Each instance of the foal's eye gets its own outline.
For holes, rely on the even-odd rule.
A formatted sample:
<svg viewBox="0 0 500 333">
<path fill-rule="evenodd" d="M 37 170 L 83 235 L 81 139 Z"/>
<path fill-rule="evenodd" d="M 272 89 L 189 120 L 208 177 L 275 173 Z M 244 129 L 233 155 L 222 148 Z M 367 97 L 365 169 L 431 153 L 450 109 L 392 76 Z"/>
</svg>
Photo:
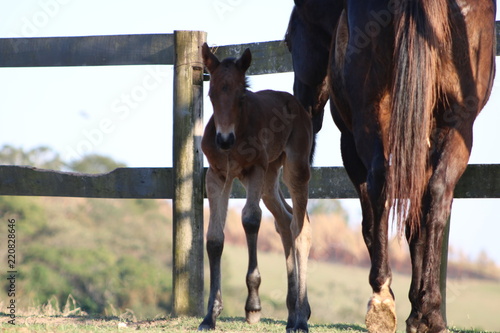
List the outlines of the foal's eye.
<svg viewBox="0 0 500 333">
<path fill-rule="evenodd" d="M 226 84 L 224 84 L 221 89 L 222 89 L 223 92 L 227 92 L 229 88 L 230 87 Z"/>
</svg>

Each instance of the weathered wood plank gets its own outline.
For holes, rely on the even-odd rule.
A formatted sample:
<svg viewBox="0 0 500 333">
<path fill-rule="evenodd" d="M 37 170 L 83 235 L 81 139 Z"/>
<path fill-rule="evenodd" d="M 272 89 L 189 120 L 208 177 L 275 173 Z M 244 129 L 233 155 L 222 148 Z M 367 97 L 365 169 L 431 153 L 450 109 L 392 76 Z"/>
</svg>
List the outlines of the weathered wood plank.
<svg viewBox="0 0 500 333">
<path fill-rule="evenodd" d="M 145 35 L 121 35 L 69 37 L 19 38 L 0 38 L 0 67 L 29 67 L 52 66 L 89 66 L 112 65 L 132 65 L 155 64 L 172 65 L 174 60 L 173 34 L 147 34 Z M 221 58 L 239 56 L 247 47 L 251 49 L 253 56 L 253 61 L 248 73 L 250 75 L 266 74 L 288 72 L 293 70 L 291 56 L 282 40 L 274 41 L 221 46 L 215 48 L 215 54 Z M 500 21 L 497 21 L 497 55 L 500 55 Z"/>
<path fill-rule="evenodd" d="M 229 57 L 239 57 L 247 47 L 252 51 L 252 63 L 247 72 L 248 75 L 252 75 L 267 74 L 289 72 L 293 71 L 292 60 L 291 55 L 283 41 L 276 41 L 230 45 L 214 47 L 214 52 L 220 60 Z"/>
<path fill-rule="evenodd" d="M 119 168 L 107 174 L 92 175 L 60 172 L 19 166 L 0 166 L 0 195 L 41 196 L 112 198 L 173 199 L 173 168 Z M 500 163 L 490 165 L 469 165 L 466 171 L 456 187 L 454 198 L 500 198 Z M 310 198 L 356 198 L 357 195 L 344 169 L 340 167 L 324 167 L 320 168 L 313 168 L 310 186 Z M 245 198 L 245 190 L 239 182 L 235 180 L 231 198 Z M 288 196 L 287 188 L 282 184 L 283 191 Z"/>
<path fill-rule="evenodd" d="M 309 188 L 309 197 L 317 199 L 320 198 L 356 198 L 358 197 L 354 187 L 347 175 L 344 168 L 340 167 L 313 167 Z M 244 187 L 238 180 L 234 180 L 231 198 L 246 198 L 246 193 Z M 290 198 L 289 192 L 285 185 L 281 181 L 281 189 L 286 198 Z"/>
<path fill-rule="evenodd" d="M 132 65 L 155 64 L 172 65 L 174 61 L 174 45 L 173 34 L 149 34 L 147 35 L 122 35 L 100 36 L 66 37 L 24 38 L 0 38 L 0 67 L 39 67 L 62 66 L 90 66 L 113 65 Z M 221 58 L 238 56 L 248 47 L 252 50 L 253 62 L 248 74 L 253 75 L 286 72 L 292 71 L 292 63 L 291 56 L 283 41 L 264 42 L 221 46 L 216 48 L 216 54 Z"/>
<path fill-rule="evenodd" d="M 456 198 L 500 198 L 500 164 L 473 164 L 468 166 L 462 177 L 459 181 L 455 189 L 454 196 Z"/>
<path fill-rule="evenodd" d="M 85 66 L 163 64 L 173 64 L 174 56 L 173 34 L 150 34 L 146 35 L 122 35 L 100 36 L 68 37 L 26 38 L 0 38 L 0 67 L 37 67 L 60 66 Z"/>
<path fill-rule="evenodd" d="M 147 199 L 160 198 L 173 198 L 173 172 L 171 168 L 119 168 L 107 174 L 81 174 L 39 169 L 22 166 L 0 166 L 0 195 L 37 196 L 76 197 L 105 198 L 143 198 Z"/>
</svg>

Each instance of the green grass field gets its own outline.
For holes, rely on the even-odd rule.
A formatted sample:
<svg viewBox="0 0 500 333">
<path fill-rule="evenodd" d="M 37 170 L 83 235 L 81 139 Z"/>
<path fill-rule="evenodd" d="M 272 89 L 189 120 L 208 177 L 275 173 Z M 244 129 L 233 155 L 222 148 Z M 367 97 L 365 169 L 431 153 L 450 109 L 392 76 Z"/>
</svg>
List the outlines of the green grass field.
<svg viewBox="0 0 500 333">
<path fill-rule="evenodd" d="M 245 276 L 247 261 L 246 248 L 226 244 L 223 256 L 223 288 L 224 310 L 217 326 L 217 332 L 284 332 L 286 313 L 286 280 L 284 259 L 282 255 L 274 253 L 259 253 L 259 265 L 262 277 L 260 292 L 263 310 L 261 323 L 250 326 L 244 322 L 244 304 L 246 296 Z M 364 319 L 366 304 L 371 292 L 367 279 L 368 269 L 314 261 L 310 261 L 308 281 L 309 295 L 312 311 L 310 322 L 311 332 L 365 332 Z M 160 313 L 154 318 L 137 318 L 134 313 L 114 313 L 112 317 L 75 316 L 76 302 L 66 312 L 41 308 L 30 311 L 23 310 L 16 319 L 16 327 L 7 323 L 10 318 L 0 309 L 0 329 L 18 332 L 110 332 L 143 329 L 153 332 L 195 332 L 202 318 L 170 318 L 166 313 Z M 500 305 L 500 282 L 469 280 L 448 280 L 448 322 L 452 332 L 500 332 L 500 322 L 498 312 Z M 394 274 L 393 287 L 396 297 L 398 320 L 398 332 L 405 332 L 404 322 L 409 312 L 409 304 L 406 296 L 410 281 L 409 276 Z M 208 294 L 208 263 L 205 275 L 206 284 L 205 295 Z M 5 305 L 0 299 L 0 307 L 4 309 Z"/>
<path fill-rule="evenodd" d="M 372 293 L 368 281 L 368 269 L 337 264 L 310 261 L 308 277 L 308 289 L 312 312 L 310 323 L 321 327 L 341 323 L 351 323 L 351 328 L 363 327 L 367 302 Z M 500 321 L 498 314 L 500 307 L 500 283 L 492 281 L 468 280 L 448 280 L 447 311 L 449 327 L 458 327 L 460 332 L 469 329 L 495 331 L 500 331 Z M 273 253 L 259 253 L 259 266 L 262 278 L 260 290 L 264 318 L 286 319 L 286 281 L 284 256 Z M 244 305 L 246 294 L 245 278 L 247 257 L 245 248 L 226 245 L 223 255 L 223 291 L 224 307 L 223 316 L 244 316 Z M 405 331 L 405 321 L 410 311 L 410 305 L 407 297 L 410 280 L 408 275 L 394 274 L 392 287 L 395 294 L 398 319 L 398 330 Z M 208 279 L 205 287 L 208 291 Z M 208 269 L 205 276 L 208 277 Z"/>
<path fill-rule="evenodd" d="M 159 332 L 196 332 L 201 318 L 185 317 L 177 318 L 157 319 L 148 321 L 132 322 L 125 322 L 116 318 L 95 319 L 72 317 L 68 318 L 54 317 L 37 317 L 21 318 L 20 322 L 15 326 L 4 324 L 1 318 L 0 329 L 12 332 L 115 332 L 122 332 L 142 330 L 154 333 Z M 215 332 L 225 332 L 229 333 L 248 332 L 261 332 L 280 333 L 284 332 L 286 322 L 278 320 L 263 318 L 260 323 L 253 325 L 249 325 L 244 322 L 244 318 L 240 317 L 221 317 L 218 322 Z M 353 324 L 310 324 L 310 332 L 327 332 L 336 333 L 349 332 L 353 333 L 362 332 L 367 332 L 363 325 Z M 450 333 L 485 333 L 489 331 L 473 330 L 468 330 L 451 328 Z"/>
<path fill-rule="evenodd" d="M 0 330 L 27 332 L 108 331 L 146 329 L 156 332 L 183 332 L 196 330 L 202 318 L 170 318 L 172 306 L 172 213 L 171 204 L 165 200 L 101 199 L 33 197 L 0 197 L 0 220 L 16 219 L 16 269 L 20 270 L 16 284 L 16 327 L 8 324 L 8 279 L 0 279 Z M 259 234 L 259 248 L 280 252 L 259 253 L 262 282 L 260 293 L 263 307 L 262 322 L 255 326 L 246 325 L 243 318 L 246 293 L 245 278 L 247 255 L 244 246 L 226 244 L 223 259 L 223 285 L 224 308 L 217 332 L 284 332 L 286 313 L 286 280 L 284 259 L 281 253 L 281 241 L 276 233 L 272 219 L 264 217 Z M 312 307 L 311 332 L 364 332 L 364 315 L 371 292 L 368 282 L 368 269 L 324 262 L 309 261 L 309 299 Z M 451 327 L 459 327 L 452 332 L 500 331 L 498 312 L 500 308 L 500 274 L 488 258 L 478 262 L 458 262 L 458 268 L 480 276 L 497 278 L 496 282 L 491 280 L 449 279 L 448 284 L 448 321 Z M 361 263 L 367 261 L 367 252 L 360 231 L 348 225 L 339 202 L 320 200 L 310 206 L 314 236 L 311 257 Z M 400 332 L 404 330 L 404 322 L 409 312 L 408 294 L 409 276 L 395 274 L 393 284 L 396 299 Z M 228 211 L 228 221 L 225 232 L 227 243 L 245 244 L 239 208 Z M 392 267 L 402 267 L 410 261 L 401 249 L 407 245 L 402 241 L 401 248 L 392 245 Z M 205 307 L 208 293 L 208 260 L 205 260 Z M 0 248 L 7 249 L 6 237 L 0 237 Z M 42 148 L 43 156 L 49 156 Z"/>
<path fill-rule="evenodd" d="M 226 245 L 223 256 L 223 289 L 224 309 L 216 330 L 220 332 L 284 332 L 286 313 L 285 266 L 283 256 L 275 253 L 259 253 L 259 265 L 262 277 L 260 292 L 263 310 L 261 323 L 250 326 L 244 322 L 244 304 L 246 296 L 245 275 L 247 259 L 246 249 L 242 247 Z M 371 292 L 367 280 L 368 269 L 311 261 L 309 268 L 308 286 L 312 313 L 310 321 L 311 332 L 365 332 L 364 319 L 366 304 Z M 0 328 L 22 332 L 107 332 L 143 329 L 153 332 L 184 332 L 195 331 L 201 320 L 200 318 L 166 318 L 164 314 L 159 314 L 156 318 L 148 320 L 138 319 L 132 314 L 102 318 L 67 316 L 62 313 L 54 313 L 48 316 L 35 311 L 31 314 L 24 314 L 16 319 L 16 326 L 7 325 L 8 317 L 0 315 Z M 500 286 L 498 282 L 471 280 L 451 280 L 448 284 L 448 322 L 453 332 L 491 332 L 500 331 L 500 321 L 497 316 L 500 305 Z M 406 296 L 410 280 L 409 276 L 394 274 L 393 289 L 396 296 L 398 319 L 398 332 L 404 332 L 404 321 L 409 312 L 409 304 Z M 208 266 L 206 273 L 206 293 L 208 293 Z"/>
</svg>

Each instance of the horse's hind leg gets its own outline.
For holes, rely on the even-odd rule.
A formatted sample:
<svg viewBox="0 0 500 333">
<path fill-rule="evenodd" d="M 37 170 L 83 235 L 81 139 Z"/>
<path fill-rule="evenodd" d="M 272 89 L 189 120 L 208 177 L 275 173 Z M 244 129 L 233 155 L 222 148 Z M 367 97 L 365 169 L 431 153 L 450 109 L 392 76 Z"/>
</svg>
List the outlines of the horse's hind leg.
<svg viewBox="0 0 500 333">
<path fill-rule="evenodd" d="M 206 189 L 209 202 L 210 212 L 210 217 L 207 235 L 207 241 L 206 245 L 210 267 L 210 290 L 207 313 L 204 319 L 200 325 L 199 330 L 215 329 L 216 319 L 223 309 L 221 289 L 221 258 L 224 242 L 224 234 L 223 230 L 225 225 L 229 195 L 231 190 L 232 180 L 222 181 L 216 173 L 210 167 L 206 175 Z"/>
<path fill-rule="evenodd" d="M 388 259 L 388 221 L 389 207 L 386 195 L 384 190 L 385 174 L 384 158 L 381 145 L 378 145 L 373 156 L 372 165 L 367 178 L 367 190 L 371 203 L 373 215 L 373 223 L 370 230 L 366 230 L 363 224 L 363 235 L 369 251 L 371 259 L 371 267 L 369 276 L 369 280 L 373 293 L 368 304 L 368 308 L 365 321 L 369 333 L 392 333 L 396 331 L 397 319 L 396 315 L 394 295 L 391 289 L 392 275 Z"/>
<path fill-rule="evenodd" d="M 383 222 L 375 223 L 374 218 L 372 204 L 368 189 L 367 178 L 368 173 L 362 162 L 358 157 L 354 143 L 354 139 L 351 133 L 346 131 L 342 133 L 341 142 L 342 155 L 345 169 L 354 185 L 359 196 L 362 210 L 362 232 L 364 241 L 369 253 L 372 262 L 378 261 L 377 256 L 380 251 L 385 245 L 379 242 L 378 235 L 386 233 Z M 389 333 L 395 329 L 396 319 L 394 299 L 390 287 L 390 277 L 385 273 L 386 269 L 384 268 L 381 273 L 375 273 L 384 277 L 378 280 L 386 282 L 376 290 L 370 300 L 369 307 L 366 319 L 370 332 L 382 332 L 381 326 L 388 326 Z M 371 278 L 371 285 L 377 285 L 377 278 Z M 384 267 L 382 264 L 377 270 L 380 272 L 380 268 Z M 371 175 L 372 179 L 377 176 Z"/>
<path fill-rule="evenodd" d="M 366 168 L 358 155 L 353 134 L 346 126 L 334 103 L 330 103 L 331 114 L 334 121 L 341 133 L 341 150 L 342 158 L 345 169 L 359 196 L 362 212 L 362 234 L 371 259 L 372 256 L 372 248 L 374 233 L 374 223 L 373 212 L 367 186 L 367 172 Z"/>
<path fill-rule="evenodd" d="M 409 297 L 412 307 L 411 313 L 406 322 L 408 332 L 446 332 L 446 325 L 440 311 L 440 306 L 442 301 L 439 283 L 443 233 L 448 218 L 450 214 L 454 188 L 467 165 L 471 144 L 472 129 L 470 128 L 459 133 L 456 129 L 444 129 L 435 137 L 444 137 L 443 141 L 438 142 L 432 160 L 437 161 L 433 167 L 433 173 L 429 181 L 428 188 L 423 201 L 423 222 L 418 233 L 411 238 L 409 237 L 410 250 L 412 261 L 412 280 L 410 288 Z"/>
<path fill-rule="evenodd" d="M 258 322 L 261 316 L 261 305 L 258 291 L 261 281 L 260 273 L 258 268 L 257 253 L 257 244 L 258 232 L 260 227 L 262 211 L 259 206 L 260 199 L 262 194 L 262 190 L 264 182 L 265 172 L 261 167 L 256 166 L 241 180 L 245 186 L 247 193 L 247 200 L 242 212 L 242 222 L 245 232 L 247 241 L 249 260 L 248 269 L 246 277 L 246 282 L 248 291 L 248 295 L 245 306 L 246 317 L 246 321 L 251 324 Z"/>
<path fill-rule="evenodd" d="M 387 255 L 383 255 L 387 250 L 387 214 L 386 209 L 383 204 L 375 205 L 377 212 L 377 222 L 374 218 L 373 200 L 378 201 L 383 201 L 381 192 L 374 191 L 380 185 L 383 178 L 383 172 L 381 167 L 378 168 L 378 172 L 372 170 L 370 177 L 372 184 L 372 191 L 371 196 L 368 187 L 368 173 L 362 162 L 358 157 L 354 143 L 354 139 L 351 133 L 343 132 L 341 140 L 342 155 L 345 168 L 358 193 L 360 200 L 362 211 L 362 232 L 364 241 L 369 253 L 372 264 L 372 270 L 370 274 L 370 283 L 374 292 L 368 305 L 368 311 L 365 319 L 368 328 L 370 332 L 394 332 L 396 325 L 396 318 L 394 298 L 390 288 L 391 276 L 387 261 Z"/>
</svg>

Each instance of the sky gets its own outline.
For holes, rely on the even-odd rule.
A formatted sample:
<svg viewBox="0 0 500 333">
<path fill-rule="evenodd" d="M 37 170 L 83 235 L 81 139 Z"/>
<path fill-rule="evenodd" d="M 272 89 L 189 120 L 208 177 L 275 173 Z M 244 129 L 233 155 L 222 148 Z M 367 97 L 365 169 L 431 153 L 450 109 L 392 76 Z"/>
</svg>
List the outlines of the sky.
<svg viewBox="0 0 500 333">
<path fill-rule="evenodd" d="M 172 92 L 173 66 L 103 66 L 92 67 L 0 68 L 0 145 L 9 144 L 27 149 L 43 145 L 52 147 L 67 161 L 77 159 L 90 152 L 107 155 L 132 167 L 164 167 L 172 165 Z M 208 32 L 207 41 L 212 46 L 283 39 L 293 5 L 293 0 L 189 0 L 185 1 L 137 0 L 26 0 L 20 1 L 0 0 L 0 37 L 31 37 L 166 33 L 171 33 L 175 30 L 200 30 Z M 499 199 L 454 200 L 450 241 L 453 247 L 463 249 L 473 260 L 483 250 L 500 265 L 500 243 L 497 238 L 500 231 Z M 474 145 L 470 163 L 500 163 L 500 132 L 497 127 L 500 122 L 500 81 L 496 81 L 489 102 L 476 121 L 474 129 Z M 338 131 L 327 113 L 322 130 L 318 136 L 315 166 L 342 166 Z M 252 90 L 272 89 L 292 92 L 293 73 L 253 76 L 250 80 Z M 341 200 L 349 215 L 349 221 L 354 225 L 360 224 L 361 217 L 358 200 Z M 211 116 L 211 106 L 207 97 L 205 103 L 205 122 Z"/>
</svg>

